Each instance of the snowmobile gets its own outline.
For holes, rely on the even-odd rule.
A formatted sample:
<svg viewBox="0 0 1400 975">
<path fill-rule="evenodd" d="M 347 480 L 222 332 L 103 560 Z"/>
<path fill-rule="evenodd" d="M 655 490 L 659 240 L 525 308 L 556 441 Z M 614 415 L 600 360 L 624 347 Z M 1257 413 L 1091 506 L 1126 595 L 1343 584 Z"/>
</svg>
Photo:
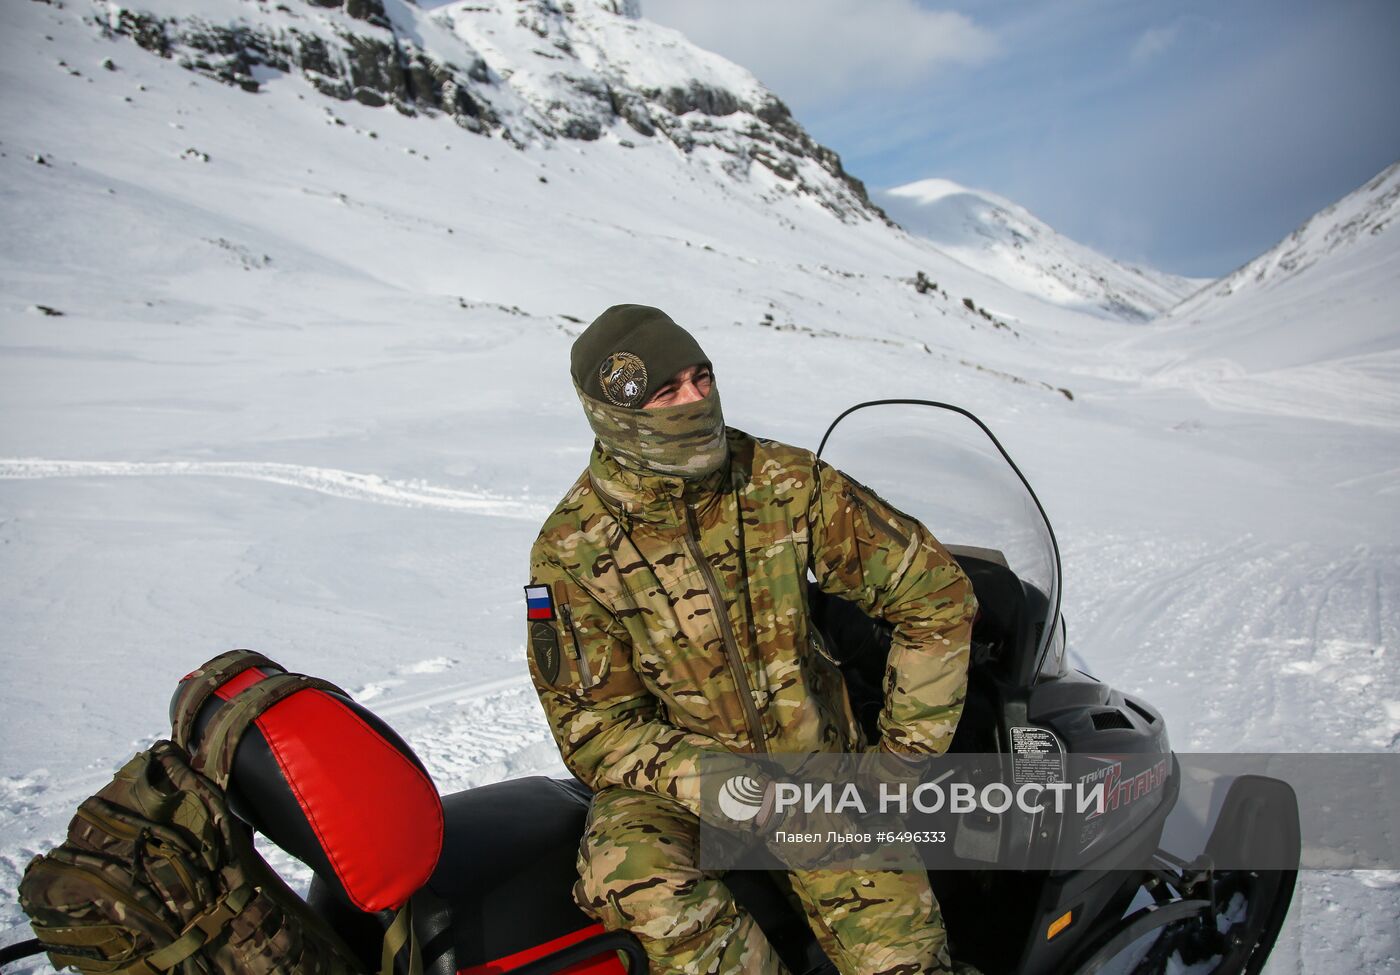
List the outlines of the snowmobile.
<svg viewBox="0 0 1400 975">
<path fill-rule="evenodd" d="M 1060 611 L 1060 554 L 1049 520 L 1025 477 L 984 422 L 958 406 L 922 400 L 883 400 L 858 404 L 837 417 L 822 439 L 819 456 L 934 530 L 971 580 L 981 608 L 973 629 L 968 697 L 951 751 L 1032 761 L 1040 770 L 1074 756 L 1108 757 L 1132 774 L 1134 758 L 1169 764 L 1121 815 L 1099 817 L 1090 830 L 1072 819 L 976 816 L 959 821 L 952 845 L 958 868 L 930 871 L 955 957 L 989 975 L 1092 975 L 1103 971 L 1147 975 L 1182 969 L 1226 975 L 1258 974 L 1279 935 L 1295 885 L 1301 845 L 1296 796 L 1286 783 L 1254 775 L 1218 783 L 1206 810 L 1178 803 L 1182 775 L 1161 715 L 1149 705 L 1073 668 Z M 625 932 L 608 932 L 577 908 L 571 894 L 590 793 L 577 779 L 537 776 L 499 782 L 442 797 L 441 802 L 387 801 L 424 769 L 408 745 L 371 711 L 343 697 L 336 715 L 291 714 L 296 695 L 271 710 L 237 750 L 229 792 L 234 809 L 257 830 L 315 872 L 306 900 L 371 971 L 377 970 L 391 904 L 411 891 L 412 916 L 425 974 L 644 975 L 649 965 L 639 943 Z M 887 625 L 811 587 L 812 614 L 844 675 L 853 712 L 874 741 L 891 631 Z M 783 872 L 734 870 L 723 877 L 738 902 L 751 911 L 793 975 L 834 973 L 790 895 Z M 1046 846 L 1068 851 L 1055 868 L 1014 869 L 1019 855 Z M 1242 839 L 1268 851 L 1267 868 L 1222 867 L 1249 859 L 1222 846 Z M 1205 838 L 1173 852 L 1164 848 L 1167 835 Z M 211 720 L 221 703 L 212 698 L 199 713 L 196 732 Z M 417 875 L 395 867 L 413 860 Z M 14 945 L 0 961 L 22 956 Z M 1177 815 L 1188 827 L 1167 828 Z"/>
</svg>

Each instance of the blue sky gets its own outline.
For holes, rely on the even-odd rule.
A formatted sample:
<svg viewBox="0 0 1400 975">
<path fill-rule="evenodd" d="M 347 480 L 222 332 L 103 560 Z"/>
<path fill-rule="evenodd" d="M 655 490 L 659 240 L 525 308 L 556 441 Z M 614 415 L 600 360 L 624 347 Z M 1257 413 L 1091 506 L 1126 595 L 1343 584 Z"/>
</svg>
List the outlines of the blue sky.
<svg viewBox="0 0 1400 975">
<path fill-rule="evenodd" d="M 936 175 L 1008 196 L 1061 231 L 1110 255 L 1189 275 L 1221 276 L 1271 246 L 1303 220 L 1400 158 L 1400 3 L 1395 0 L 986 0 L 948 4 L 914 0 L 642 0 L 643 16 L 681 30 L 695 42 L 741 63 L 777 92 L 814 136 L 840 153 L 847 169 L 878 189 Z"/>
</svg>

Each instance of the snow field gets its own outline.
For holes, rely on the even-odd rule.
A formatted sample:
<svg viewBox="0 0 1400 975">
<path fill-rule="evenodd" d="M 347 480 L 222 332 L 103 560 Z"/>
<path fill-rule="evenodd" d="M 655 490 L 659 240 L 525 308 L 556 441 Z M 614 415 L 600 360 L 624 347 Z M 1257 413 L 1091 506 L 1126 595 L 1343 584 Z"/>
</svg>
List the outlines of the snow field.
<svg viewBox="0 0 1400 975">
<path fill-rule="evenodd" d="M 28 936 L 12 894 L 27 859 L 57 841 L 75 804 L 164 729 L 166 700 L 180 674 L 220 650 L 244 645 L 353 689 L 413 744 L 444 791 L 560 767 L 525 674 L 519 589 L 537 522 L 583 467 L 589 435 L 567 381 L 567 346 L 585 322 L 613 301 L 655 302 L 692 327 L 715 360 L 731 424 L 812 447 L 839 409 L 878 395 L 925 396 L 959 402 L 985 417 L 1040 491 L 1064 550 L 1070 647 L 1087 670 L 1159 707 L 1182 750 L 1398 750 L 1396 385 L 1379 316 L 1395 307 L 1395 275 L 1361 273 L 1343 296 L 1296 277 L 1287 334 L 1327 338 L 1281 364 L 1229 344 L 1242 336 L 1267 349 L 1266 315 L 1245 306 L 1198 325 L 1127 327 L 1042 301 L 882 225 L 844 225 L 807 198 L 766 199 L 767 186 L 729 179 L 712 149 L 686 157 L 664 142 L 539 145 L 523 152 L 435 120 L 326 100 L 295 79 L 272 79 L 256 97 L 212 83 L 80 23 L 85 7 L 29 4 L 1 7 L 0 194 L 9 232 L 0 239 L 0 684 L 0 942 Z M 1399 971 L 1400 885 L 1387 873 L 1305 874 L 1271 974 Z M 966 296 L 1013 327 L 999 330 L 961 306 Z M 948 298 L 913 291 L 916 269 L 939 281 Z"/>
</svg>

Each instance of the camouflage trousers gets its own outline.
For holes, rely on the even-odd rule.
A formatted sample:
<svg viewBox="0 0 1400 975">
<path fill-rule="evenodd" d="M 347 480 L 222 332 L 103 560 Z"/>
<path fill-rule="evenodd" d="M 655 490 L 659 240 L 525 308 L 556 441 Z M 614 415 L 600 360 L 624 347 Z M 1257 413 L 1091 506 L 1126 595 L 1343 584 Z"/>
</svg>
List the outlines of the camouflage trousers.
<svg viewBox="0 0 1400 975">
<path fill-rule="evenodd" d="M 580 906 L 609 930 L 626 929 L 638 938 L 650 958 L 653 975 L 767 975 L 786 972 L 772 946 L 751 915 L 738 906 L 719 875 L 698 869 L 699 820 L 684 807 L 654 794 L 609 787 L 596 794 L 578 859 L 580 878 L 573 893 Z M 790 872 L 791 885 L 823 950 L 843 975 L 934 975 L 955 970 L 949 960 L 940 912 L 923 870 L 824 870 Z"/>
</svg>

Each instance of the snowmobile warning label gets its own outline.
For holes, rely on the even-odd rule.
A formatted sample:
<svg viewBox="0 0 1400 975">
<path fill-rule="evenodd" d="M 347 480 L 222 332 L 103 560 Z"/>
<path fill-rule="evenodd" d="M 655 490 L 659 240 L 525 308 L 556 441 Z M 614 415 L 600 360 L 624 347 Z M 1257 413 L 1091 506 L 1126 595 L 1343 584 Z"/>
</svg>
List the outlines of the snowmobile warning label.
<svg viewBox="0 0 1400 975">
<path fill-rule="evenodd" d="M 1014 727 L 1010 729 L 1013 762 L 1013 777 L 1016 784 L 1029 783 L 1045 784 L 1064 781 L 1063 750 L 1056 736 L 1050 730 L 1028 727 Z"/>
</svg>

